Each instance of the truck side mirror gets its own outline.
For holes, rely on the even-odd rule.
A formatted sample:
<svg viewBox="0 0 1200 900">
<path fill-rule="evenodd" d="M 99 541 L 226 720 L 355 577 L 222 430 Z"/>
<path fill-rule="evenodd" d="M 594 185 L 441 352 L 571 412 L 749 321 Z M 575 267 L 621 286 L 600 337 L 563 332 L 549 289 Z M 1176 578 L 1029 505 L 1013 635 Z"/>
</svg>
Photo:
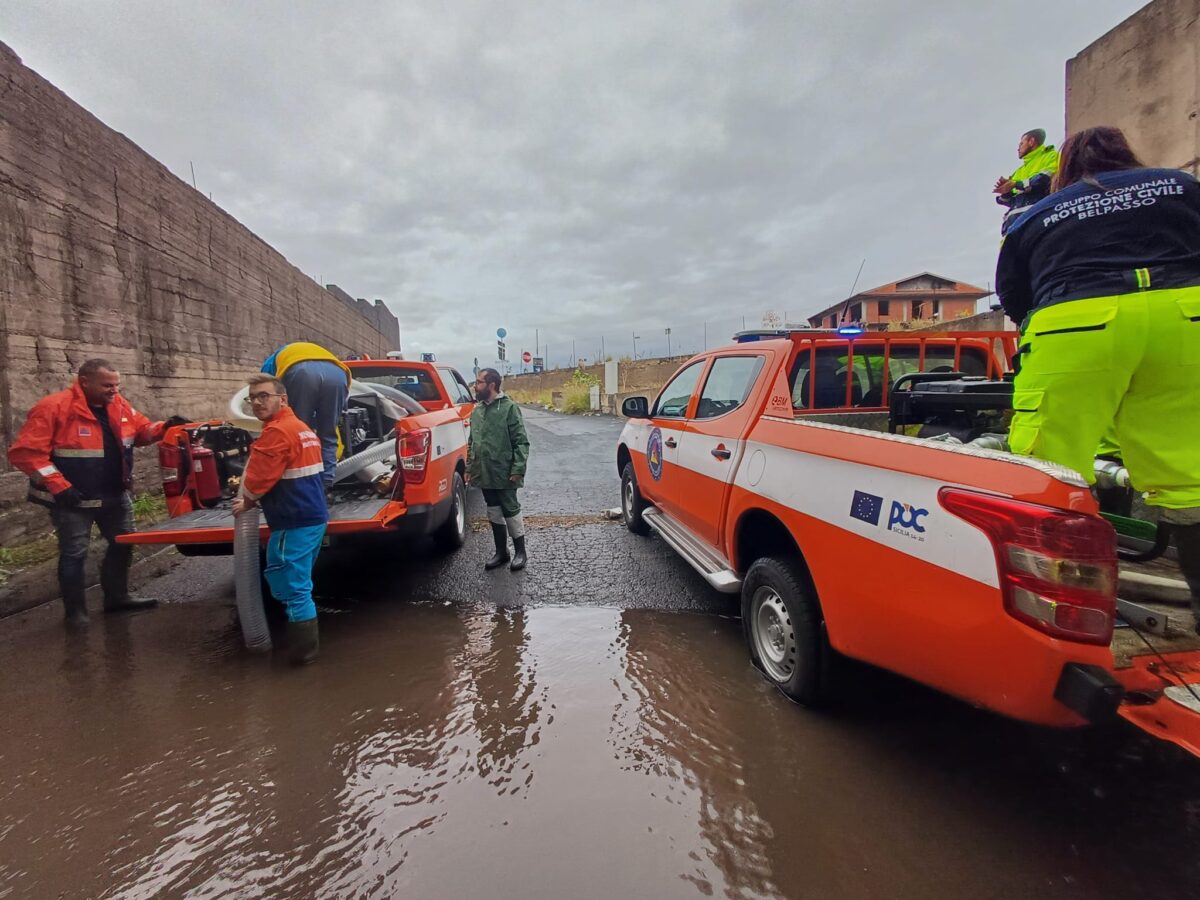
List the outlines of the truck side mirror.
<svg viewBox="0 0 1200 900">
<path fill-rule="evenodd" d="M 625 399 L 622 405 L 622 415 L 627 418 L 650 418 L 648 398 L 641 396 L 633 396 Z"/>
</svg>

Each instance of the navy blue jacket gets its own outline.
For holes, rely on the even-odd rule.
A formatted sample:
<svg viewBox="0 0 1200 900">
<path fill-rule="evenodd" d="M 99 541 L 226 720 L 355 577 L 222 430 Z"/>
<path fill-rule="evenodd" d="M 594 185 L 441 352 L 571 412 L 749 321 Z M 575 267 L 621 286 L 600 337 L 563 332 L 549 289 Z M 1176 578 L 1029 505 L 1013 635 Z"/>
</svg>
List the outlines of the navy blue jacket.
<svg viewBox="0 0 1200 900">
<path fill-rule="evenodd" d="M 1001 304 L 1011 320 L 1021 325 L 1033 310 L 1062 301 L 1200 284 L 1200 183 L 1180 170 L 1143 168 L 1100 174 L 1095 180 L 1101 187 L 1081 181 L 1049 196 L 1033 206 L 1008 229 L 998 260 L 996 282 Z"/>
</svg>

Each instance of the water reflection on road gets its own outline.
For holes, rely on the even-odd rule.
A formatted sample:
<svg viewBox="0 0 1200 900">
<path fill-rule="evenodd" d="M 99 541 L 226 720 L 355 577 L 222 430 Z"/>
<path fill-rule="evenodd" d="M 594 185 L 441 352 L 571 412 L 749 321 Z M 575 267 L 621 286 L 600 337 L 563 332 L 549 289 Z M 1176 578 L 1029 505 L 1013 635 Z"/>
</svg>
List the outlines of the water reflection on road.
<svg viewBox="0 0 1200 900">
<path fill-rule="evenodd" d="M 892 680 L 867 678 L 863 699 L 831 717 L 787 704 L 748 667 L 736 620 L 713 616 L 589 608 L 505 609 L 369 603 L 325 619 L 325 654 L 319 665 L 297 672 L 242 654 L 226 608 L 215 605 L 174 606 L 131 619 L 101 619 L 81 642 L 63 641 L 51 616 L 0 625 L 0 686 L 7 723 L 0 738 L 0 896 L 411 896 L 734 897 L 1189 896 L 1199 882 L 1200 782 L 1192 760 L 1121 734 L 1056 735 L 1015 725 Z"/>
</svg>

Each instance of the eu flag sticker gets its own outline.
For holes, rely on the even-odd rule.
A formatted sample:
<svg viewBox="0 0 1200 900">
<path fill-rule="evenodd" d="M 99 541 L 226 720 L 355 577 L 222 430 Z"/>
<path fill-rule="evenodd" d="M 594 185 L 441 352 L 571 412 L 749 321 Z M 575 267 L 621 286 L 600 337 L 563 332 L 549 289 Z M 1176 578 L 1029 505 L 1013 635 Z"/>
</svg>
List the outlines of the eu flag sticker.
<svg viewBox="0 0 1200 900">
<path fill-rule="evenodd" d="M 878 526 L 883 502 L 883 497 L 856 490 L 854 493 L 850 513 L 851 517 L 858 519 L 872 525 Z"/>
</svg>

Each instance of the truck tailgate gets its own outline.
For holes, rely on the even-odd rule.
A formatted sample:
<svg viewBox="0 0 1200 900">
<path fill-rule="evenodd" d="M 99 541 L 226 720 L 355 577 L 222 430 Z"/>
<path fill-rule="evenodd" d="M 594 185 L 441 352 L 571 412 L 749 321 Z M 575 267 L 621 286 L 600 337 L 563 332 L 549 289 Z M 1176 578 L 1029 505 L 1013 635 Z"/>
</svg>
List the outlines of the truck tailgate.
<svg viewBox="0 0 1200 900">
<path fill-rule="evenodd" d="M 233 542 L 234 518 L 228 503 L 213 508 L 197 510 L 155 525 L 143 531 L 137 531 L 118 537 L 118 542 L 128 544 L 204 544 Z M 371 498 L 356 500 L 335 501 L 330 504 L 327 533 L 340 534 L 385 529 L 407 510 L 403 503 L 385 498 Z M 260 526 L 260 534 L 264 539 L 270 532 L 265 523 Z"/>
</svg>

